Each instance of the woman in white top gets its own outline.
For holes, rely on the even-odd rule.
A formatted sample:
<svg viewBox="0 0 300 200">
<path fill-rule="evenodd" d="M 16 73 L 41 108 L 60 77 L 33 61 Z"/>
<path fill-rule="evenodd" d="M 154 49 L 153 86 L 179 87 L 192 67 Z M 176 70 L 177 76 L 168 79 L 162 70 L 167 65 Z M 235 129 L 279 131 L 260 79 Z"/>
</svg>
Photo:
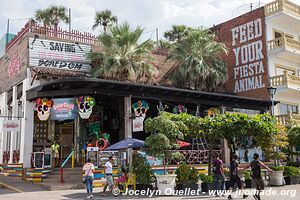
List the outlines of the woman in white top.
<svg viewBox="0 0 300 200">
<path fill-rule="evenodd" d="M 83 167 L 84 178 L 86 183 L 87 193 L 88 194 L 87 198 L 90 199 L 88 198 L 93 198 L 92 192 L 93 190 L 93 185 L 94 171 L 95 169 L 93 163 L 91 163 L 91 159 L 89 157 L 87 161 L 87 162 Z"/>
</svg>

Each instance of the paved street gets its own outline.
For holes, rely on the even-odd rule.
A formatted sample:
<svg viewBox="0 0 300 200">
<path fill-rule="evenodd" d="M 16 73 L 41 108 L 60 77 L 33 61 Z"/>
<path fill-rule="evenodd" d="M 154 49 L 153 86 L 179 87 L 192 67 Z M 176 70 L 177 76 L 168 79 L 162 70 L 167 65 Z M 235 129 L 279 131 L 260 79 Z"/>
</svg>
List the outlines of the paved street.
<svg viewBox="0 0 300 200">
<path fill-rule="evenodd" d="M 51 191 L 29 192 L 20 193 L 6 194 L 0 194 L 0 199 L 7 200 L 42 200 L 40 199 L 49 200 L 56 200 L 79 199 L 86 199 L 85 190 L 64 190 L 62 191 Z M 278 195 L 272 196 L 263 196 L 262 199 L 265 200 L 281 200 L 300 199 L 300 185 L 292 185 L 294 186 L 275 187 L 271 188 L 278 193 Z M 223 200 L 228 198 L 222 197 L 211 197 L 207 195 L 203 195 L 199 196 L 164 196 L 166 197 L 158 196 L 152 197 L 152 199 L 173 200 L 201 199 L 214 200 Z M 124 199 L 149 199 L 149 197 L 143 196 L 126 196 L 120 195 L 116 197 L 108 194 L 105 196 L 98 194 L 99 189 L 96 189 L 96 193 L 94 193 L 94 199 Z M 292 197 L 288 195 L 283 196 L 279 194 L 284 190 L 297 190 L 296 196 Z M 249 197 L 246 199 L 252 200 L 255 198 Z M 270 189 L 269 186 L 266 190 Z M 241 198 L 234 198 L 237 199 L 243 199 Z"/>
</svg>

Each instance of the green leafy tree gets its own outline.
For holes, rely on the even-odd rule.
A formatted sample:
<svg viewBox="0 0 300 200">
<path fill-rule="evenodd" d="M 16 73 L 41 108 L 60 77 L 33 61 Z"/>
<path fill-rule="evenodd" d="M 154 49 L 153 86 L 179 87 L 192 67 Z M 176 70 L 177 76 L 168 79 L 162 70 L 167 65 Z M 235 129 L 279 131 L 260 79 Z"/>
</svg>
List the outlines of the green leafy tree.
<svg viewBox="0 0 300 200">
<path fill-rule="evenodd" d="M 168 59 L 177 62 L 177 67 L 172 71 L 168 77 L 171 81 L 176 87 L 193 88 L 200 90 L 206 90 L 210 91 L 218 89 L 227 79 L 227 68 L 225 62 L 221 59 L 221 55 L 228 52 L 227 51 L 224 44 L 215 41 L 215 35 L 211 33 L 207 30 L 196 29 L 189 31 L 189 33 L 181 42 L 173 44 L 173 46 L 169 54 Z"/>
<path fill-rule="evenodd" d="M 144 41 L 139 43 L 139 41 L 143 32 L 142 28 L 138 27 L 132 31 L 128 23 L 124 23 L 124 24 L 112 27 L 111 27 L 109 31 L 105 32 L 99 36 L 99 40 L 102 44 L 102 48 L 101 52 L 96 52 L 88 54 L 92 60 L 98 60 L 99 65 L 95 67 L 93 74 L 98 77 L 117 80 L 124 81 L 130 81 L 134 80 L 140 82 L 149 82 L 152 78 L 152 77 L 156 72 L 156 68 L 150 63 L 152 62 L 151 51 L 153 48 L 153 43 L 149 40 Z"/>
<path fill-rule="evenodd" d="M 95 22 L 92 28 L 93 28 L 94 31 L 97 27 L 102 26 L 105 33 L 110 26 L 117 24 L 118 19 L 116 15 L 115 17 L 110 10 L 104 10 L 102 11 L 96 12 L 95 18 Z"/>
</svg>

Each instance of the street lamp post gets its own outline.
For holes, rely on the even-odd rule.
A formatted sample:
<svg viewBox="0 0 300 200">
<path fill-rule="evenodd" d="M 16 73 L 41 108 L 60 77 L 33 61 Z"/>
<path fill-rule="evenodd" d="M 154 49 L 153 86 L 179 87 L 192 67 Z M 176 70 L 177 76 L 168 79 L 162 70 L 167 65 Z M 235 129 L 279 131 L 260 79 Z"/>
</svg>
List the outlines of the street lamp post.
<svg viewBox="0 0 300 200">
<path fill-rule="evenodd" d="M 271 98 L 272 104 L 271 115 L 273 116 L 275 115 L 274 104 L 274 97 L 276 92 L 276 88 L 271 86 L 267 88 L 269 94 Z M 277 159 L 274 159 L 274 163 L 276 167 L 278 164 L 278 163 Z M 278 147 L 274 146 L 274 151 L 277 152 L 277 148 Z"/>
</svg>

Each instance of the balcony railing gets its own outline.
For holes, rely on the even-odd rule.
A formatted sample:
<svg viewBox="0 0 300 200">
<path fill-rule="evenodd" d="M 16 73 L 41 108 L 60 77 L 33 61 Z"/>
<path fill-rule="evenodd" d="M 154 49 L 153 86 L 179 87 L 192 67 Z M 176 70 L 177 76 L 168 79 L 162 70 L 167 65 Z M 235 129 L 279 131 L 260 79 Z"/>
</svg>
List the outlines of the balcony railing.
<svg viewBox="0 0 300 200">
<path fill-rule="evenodd" d="M 285 36 L 278 38 L 268 41 L 268 48 L 270 51 L 276 49 L 280 49 L 278 48 L 286 47 L 284 48 L 288 47 L 296 49 L 300 51 L 300 41 L 289 38 Z"/>
<path fill-rule="evenodd" d="M 295 121 L 300 122 L 300 114 L 297 114 L 291 113 L 289 110 L 288 113 L 283 115 L 278 115 L 276 116 L 278 120 L 279 123 L 285 125 L 286 125 L 292 122 L 293 121 Z"/>
<path fill-rule="evenodd" d="M 265 5 L 265 15 L 268 16 L 272 15 L 279 12 L 284 11 L 288 13 L 293 14 L 299 16 L 300 16 L 300 6 L 289 1 L 285 0 L 277 0 Z"/>
<path fill-rule="evenodd" d="M 274 76 L 270 78 L 270 82 L 271 86 L 291 86 L 291 85 L 300 87 L 300 77 L 290 74 L 289 75 L 287 71 L 284 71 L 284 74 L 276 76 Z"/>
</svg>

